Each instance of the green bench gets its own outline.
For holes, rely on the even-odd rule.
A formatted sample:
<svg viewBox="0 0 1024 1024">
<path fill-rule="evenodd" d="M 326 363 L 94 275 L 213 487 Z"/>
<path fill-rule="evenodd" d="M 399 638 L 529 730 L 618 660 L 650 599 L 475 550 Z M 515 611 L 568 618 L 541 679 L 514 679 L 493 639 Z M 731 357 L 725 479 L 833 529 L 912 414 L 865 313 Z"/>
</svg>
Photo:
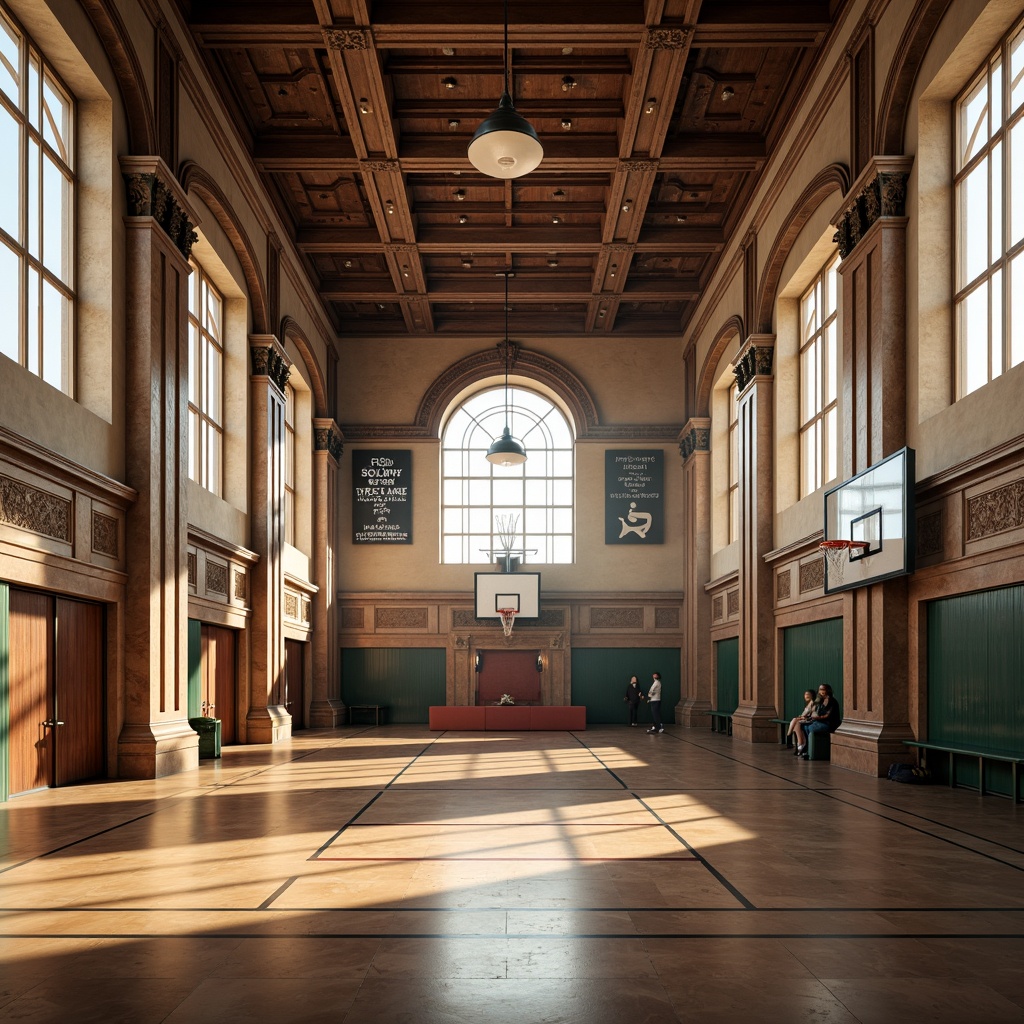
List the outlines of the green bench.
<svg viewBox="0 0 1024 1024">
<path fill-rule="evenodd" d="M 791 746 L 790 737 L 787 733 L 790 719 L 772 718 L 769 723 L 776 724 L 779 728 L 779 744 L 786 747 L 787 749 Z"/>
<path fill-rule="evenodd" d="M 928 752 L 944 753 L 948 755 L 948 779 L 950 787 L 957 787 L 956 757 L 968 757 L 977 760 L 978 770 L 978 791 L 981 796 L 986 794 L 985 774 L 985 762 L 1009 763 L 1011 772 L 1011 797 L 1015 803 L 1021 801 L 1020 774 L 1020 767 L 1024 762 L 1024 757 L 1018 757 L 1013 755 L 916 740 L 903 740 L 903 745 L 920 750 L 920 767 L 927 769 Z"/>
<path fill-rule="evenodd" d="M 710 711 L 709 713 L 711 720 L 711 729 L 713 732 L 724 733 L 727 735 L 732 735 L 732 713 L 728 713 L 721 711 Z"/>
</svg>

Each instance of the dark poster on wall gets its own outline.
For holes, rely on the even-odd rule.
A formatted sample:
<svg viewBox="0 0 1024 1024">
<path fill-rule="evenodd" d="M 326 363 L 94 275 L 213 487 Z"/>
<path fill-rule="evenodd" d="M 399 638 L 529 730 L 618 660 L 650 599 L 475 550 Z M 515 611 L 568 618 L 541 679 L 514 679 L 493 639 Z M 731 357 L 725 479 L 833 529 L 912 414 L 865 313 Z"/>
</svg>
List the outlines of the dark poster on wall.
<svg viewBox="0 0 1024 1024">
<path fill-rule="evenodd" d="M 379 543 L 412 544 L 412 493 L 411 450 L 387 450 L 353 450 L 353 542 L 357 544 Z"/>
<path fill-rule="evenodd" d="M 606 527 L 605 544 L 662 544 L 664 540 L 664 452 L 660 450 L 608 450 L 605 454 Z"/>
</svg>

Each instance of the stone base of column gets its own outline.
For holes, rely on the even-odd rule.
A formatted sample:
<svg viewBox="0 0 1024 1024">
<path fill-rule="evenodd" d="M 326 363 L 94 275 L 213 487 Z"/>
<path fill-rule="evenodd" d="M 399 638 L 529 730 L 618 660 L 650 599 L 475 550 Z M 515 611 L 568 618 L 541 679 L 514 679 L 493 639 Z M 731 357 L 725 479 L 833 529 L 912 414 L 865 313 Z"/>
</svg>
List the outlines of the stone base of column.
<svg viewBox="0 0 1024 1024">
<path fill-rule="evenodd" d="M 335 699 L 328 699 L 312 702 L 309 711 L 309 728 L 335 728 L 345 723 L 347 707 L 342 701 Z"/>
<path fill-rule="evenodd" d="M 186 719 L 142 725 L 125 725 L 118 739 L 117 762 L 117 773 L 119 778 L 130 779 L 153 779 L 199 768 L 199 736 L 188 724 Z"/>
<path fill-rule="evenodd" d="M 274 705 L 269 707 L 250 710 L 246 720 L 247 736 L 247 743 L 279 743 L 292 737 L 292 717 L 283 706 Z"/>
<path fill-rule="evenodd" d="M 757 707 L 740 705 L 734 712 L 732 716 L 732 728 L 734 737 L 750 743 L 778 743 L 778 726 L 770 721 L 776 717 L 775 707 Z"/>
<path fill-rule="evenodd" d="M 893 762 L 915 762 L 917 752 L 903 745 L 902 740 L 914 738 L 909 725 L 883 725 L 878 723 L 844 720 L 840 728 L 831 738 L 831 761 L 833 765 L 876 777 L 884 777 Z"/>
<path fill-rule="evenodd" d="M 709 729 L 711 721 L 708 713 L 711 709 L 709 701 L 692 699 L 687 699 L 679 702 L 675 709 L 676 721 L 684 727 Z"/>
</svg>

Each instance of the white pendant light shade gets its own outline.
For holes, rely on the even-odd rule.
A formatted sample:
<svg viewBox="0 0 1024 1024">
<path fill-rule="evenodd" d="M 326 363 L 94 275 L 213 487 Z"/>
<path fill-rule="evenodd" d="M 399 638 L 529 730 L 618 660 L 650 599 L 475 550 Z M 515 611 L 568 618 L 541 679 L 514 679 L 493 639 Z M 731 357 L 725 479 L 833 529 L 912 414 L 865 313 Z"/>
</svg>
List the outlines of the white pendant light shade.
<svg viewBox="0 0 1024 1024">
<path fill-rule="evenodd" d="M 497 466 L 509 467 L 523 464 L 527 459 L 526 453 L 521 444 L 512 437 L 508 426 L 506 425 L 501 437 L 494 440 L 487 451 L 486 459 Z"/>
<path fill-rule="evenodd" d="M 495 111 L 480 124 L 468 148 L 468 158 L 475 168 L 488 176 L 505 179 L 515 178 L 531 172 L 539 165 L 543 157 L 543 149 L 536 132 L 530 123 L 516 111 L 508 92 L 504 92 Z"/>
</svg>

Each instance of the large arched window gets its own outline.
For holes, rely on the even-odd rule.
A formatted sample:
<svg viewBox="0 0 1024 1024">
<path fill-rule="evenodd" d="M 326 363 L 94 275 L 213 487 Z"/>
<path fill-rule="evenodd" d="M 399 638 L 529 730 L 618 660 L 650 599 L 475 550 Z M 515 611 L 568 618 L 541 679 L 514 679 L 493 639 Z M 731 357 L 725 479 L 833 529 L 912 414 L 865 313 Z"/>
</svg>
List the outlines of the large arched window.
<svg viewBox="0 0 1024 1024">
<path fill-rule="evenodd" d="M 573 559 L 573 529 L 574 453 L 572 429 L 563 412 L 543 395 L 518 387 L 509 387 L 510 433 L 524 444 L 529 458 L 522 466 L 498 467 L 485 460 L 486 451 L 495 438 L 500 437 L 506 423 L 505 388 L 482 390 L 461 403 L 448 420 L 442 435 L 441 561 L 446 564 L 491 563 L 503 546 L 498 536 L 497 517 L 514 516 L 517 526 L 513 548 L 525 551 L 525 562 L 535 564 L 571 563 Z"/>
</svg>

